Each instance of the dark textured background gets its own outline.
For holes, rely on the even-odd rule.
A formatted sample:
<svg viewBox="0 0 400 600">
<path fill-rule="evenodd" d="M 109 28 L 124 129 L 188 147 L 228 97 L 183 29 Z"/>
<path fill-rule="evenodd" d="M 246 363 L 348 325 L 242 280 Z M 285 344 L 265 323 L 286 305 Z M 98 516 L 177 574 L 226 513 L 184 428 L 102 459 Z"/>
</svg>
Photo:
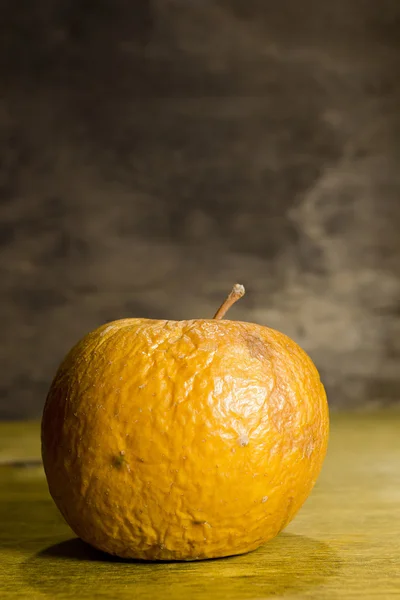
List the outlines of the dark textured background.
<svg viewBox="0 0 400 600">
<path fill-rule="evenodd" d="M 61 357 L 79 337 L 102 322 L 124 316 L 183 318 L 211 316 L 234 281 L 246 284 L 249 293 L 229 316 L 268 324 L 290 334 L 311 354 L 320 369 L 333 407 L 359 407 L 400 401 L 400 161 L 400 3 L 396 0 L 213 0 L 40 0 L 2 1 L 0 5 L 0 113 L 1 282 L 3 295 L 1 318 L 1 417 L 39 417 L 48 386 Z"/>
</svg>

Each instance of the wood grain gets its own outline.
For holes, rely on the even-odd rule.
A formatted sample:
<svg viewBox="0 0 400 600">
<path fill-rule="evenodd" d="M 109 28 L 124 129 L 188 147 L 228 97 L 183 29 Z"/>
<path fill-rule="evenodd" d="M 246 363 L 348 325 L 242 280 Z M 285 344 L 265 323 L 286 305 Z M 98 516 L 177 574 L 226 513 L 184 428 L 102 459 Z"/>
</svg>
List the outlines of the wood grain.
<svg viewBox="0 0 400 600">
<path fill-rule="evenodd" d="M 76 539 L 57 512 L 48 493 L 42 467 L 23 460 L 39 458 L 39 424 L 0 424 L 0 598 L 5 600 L 25 598 L 50 598 L 56 600 L 100 598 L 128 599 L 134 597 L 151 600 L 167 596 L 172 600 L 209 598 L 213 600 L 259 600 L 267 598 L 355 598 L 400 599 L 400 414 L 381 413 L 372 415 L 335 415 L 333 419 L 330 448 L 323 472 L 312 495 L 298 516 L 283 534 L 257 551 L 247 555 L 227 559 L 193 563 L 176 563 L 156 564 L 124 561 L 113 559 L 92 549 Z M 17 458 L 20 466 L 8 466 L 4 463 Z"/>
</svg>

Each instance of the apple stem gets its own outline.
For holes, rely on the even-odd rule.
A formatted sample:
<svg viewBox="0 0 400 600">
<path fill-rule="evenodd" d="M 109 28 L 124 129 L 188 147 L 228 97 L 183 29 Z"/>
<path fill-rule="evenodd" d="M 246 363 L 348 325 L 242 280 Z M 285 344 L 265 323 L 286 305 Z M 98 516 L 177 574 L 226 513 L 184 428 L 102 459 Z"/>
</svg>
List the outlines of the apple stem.
<svg viewBox="0 0 400 600">
<path fill-rule="evenodd" d="M 245 289 L 243 285 L 239 284 L 235 284 L 232 289 L 232 290 L 228 296 L 219 308 L 215 314 L 213 318 L 216 319 L 222 319 L 231 306 L 241 298 L 245 295 Z"/>
</svg>

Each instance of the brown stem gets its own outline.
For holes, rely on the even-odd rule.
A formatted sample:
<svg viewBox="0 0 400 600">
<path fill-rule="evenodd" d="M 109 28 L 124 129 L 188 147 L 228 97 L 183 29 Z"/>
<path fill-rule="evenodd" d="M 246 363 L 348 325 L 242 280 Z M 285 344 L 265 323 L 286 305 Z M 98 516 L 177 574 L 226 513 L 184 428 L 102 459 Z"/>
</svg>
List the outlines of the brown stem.
<svg viewBox="0 0 400 600">
<path fill-rule="evenodd" d="M 237 301 L 244 296 L 245 292 L 244 286 L 240 284 L 235 284 L 232 289 L 232 290 L 228 296 L 219 308 L 215 314 L 213 318 L 216 319 L 222 319 L 231 306 Z"/>
</svg>

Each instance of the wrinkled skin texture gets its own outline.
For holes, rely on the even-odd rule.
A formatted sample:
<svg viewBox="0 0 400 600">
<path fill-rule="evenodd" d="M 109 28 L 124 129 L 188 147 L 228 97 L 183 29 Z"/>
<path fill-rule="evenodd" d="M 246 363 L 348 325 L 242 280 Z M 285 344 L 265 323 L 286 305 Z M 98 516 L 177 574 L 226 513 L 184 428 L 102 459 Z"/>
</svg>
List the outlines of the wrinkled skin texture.
<svg viewBox="0 0 400 600">
<path fill-rule="evenodd" d="M 122 557 L 156 560 L 172 559 L 191 560 L 246 553 L 278 534 L 290 521 L 307 498 L 319 474 L 326 451 L 328 436 L 328 410 L 325 392 L 316 369 L 310 358 L 291 340 L 283 334 L 259 325 L 224 320 L 160 321 L 141 319 L 126 319 L 104 325 L 88 335 L 73 348 L 60 367 L 49 392 L 42 420 L 42 454 L 50 492 L 65 519 L 77 535 L 97 548 Z"/>
</svg>

